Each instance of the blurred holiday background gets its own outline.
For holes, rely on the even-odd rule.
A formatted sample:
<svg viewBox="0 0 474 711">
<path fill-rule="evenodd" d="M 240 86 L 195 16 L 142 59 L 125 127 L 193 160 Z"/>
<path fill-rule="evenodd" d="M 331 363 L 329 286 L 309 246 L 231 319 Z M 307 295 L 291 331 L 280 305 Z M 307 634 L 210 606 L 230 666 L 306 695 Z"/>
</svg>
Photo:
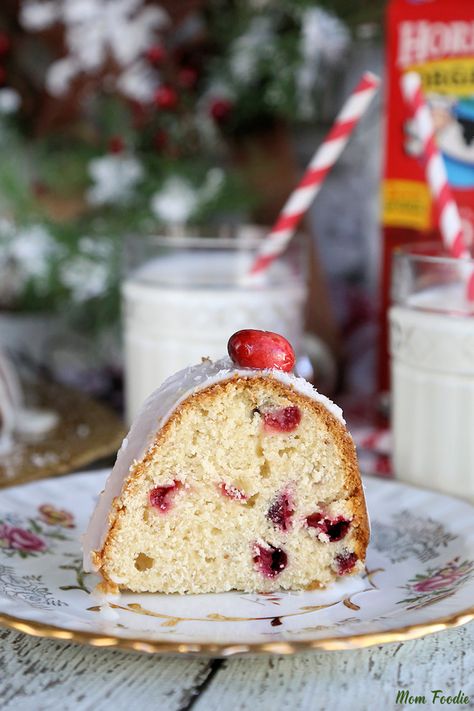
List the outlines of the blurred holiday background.
<svg viewBox="0 0 474 711">
<path fill-rule="evenodd" d="M 0 343 L 11 360 L 0 367 L 0 396 L 3 424 L 16 420 L 17 446 L 3 457 L 3 471 L 60 471 L 113 451 L 123 432 L 118 416 L 123 413 L 124 367 L 120 290 L 125 268 L 124 252 L 138 253 L 145 236 L 158 233 L 172 240 L 189 231 L 207 235 L 254 230 L 254 225 L 271 225 L 342 104 L 365 69 L 380 72 L 382 3 L 368 0 L 311 2 L 307 0 L 185 0 L 161 2 L 141 0 L 5 0 L 0 11 Z M 306 306 L 306 327 L 323 368 L 310 371 L 326 393 L 345 392 L 362 408 L 375 387 L 376 298 L 379 230 L 380 133 L 380 96 L 375 97 L 305 220 L 306 242 L 312 245 L 309 289 Z M 13 362 L 23 381 L 23 396 L 14 383 Z M 10 412 L 23 408 L 22 425 Z M 50 431 L 48 445 L 41 444 L 41 432 Z"/>
</svg>

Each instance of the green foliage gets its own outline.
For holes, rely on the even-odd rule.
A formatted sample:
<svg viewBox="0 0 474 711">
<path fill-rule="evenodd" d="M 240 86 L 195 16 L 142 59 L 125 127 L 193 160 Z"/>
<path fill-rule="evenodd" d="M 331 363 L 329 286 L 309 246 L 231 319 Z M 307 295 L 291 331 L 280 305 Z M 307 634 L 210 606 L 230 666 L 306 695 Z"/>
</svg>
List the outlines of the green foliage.
<svg viewBox="0 0 474 711">
<path fill-rule="evenodd" d="M 90 161 L 97 156 L 97 148 L 84 141 L 68 141 L 64 135 L 49 136 L 33 142 L 26 141 L 13 127 L 0 125 L 0 144 L 2 151 L 0 166 L 0 208 L 6 224 L 0 231 L 0 270 L 17 270 L 18 274 L 12 285 L 20 289 L 10 294 L 0 287 L 0 307 L 24 311 L 66 311 L 70 321 L 82 331 L 99 331 L 103 326 L 117 321 L 120 303 L 119 288 L 122 271 L 122 243 L 125 236 L 159 232 L 164 229 L 150 209 L 151 198 L 170 176 L 179 176 L 197 190 L 204 181 L 212 163 L 203 156 L 178 160 L 143 149 L 135 153 L 143 168 L 143 178 L 136 187 L 130 200 L 95 206 L 86 203 L 84 195 L 91 182 L 89 171 Z M 204 225 L 239 214 L 244 214 L 255 202 L 238 173 L 229 170 L 218 193 L 198 207 L 190 222 L 196 225 Z M 28 268 L 24 259 L 22 264 L 7 256 L 24 231 L 38 224 L 51 237 L 55 247 L 41 276 L 22 272 Z M 104 287 L 98 294 L 79 298 L 74 293 L 80 289 L 70 287 L 64 275 L 75 268 L 78 259 L 82 269 L 82 260 L 89 259 L 93 269 L 100 263 L 105 267 Z M 77 198 L 80 208 L 78 216 L 66 220 L 54 215 L 56 205 L 59 212 L 68 198 Z M 88 255 L 83 249 L 84 237 L 97 246 L 97 254 Z M 103 123 L 103 131 L 109 131 L 111 125 L 106 117 Z M 117 115 L 111 108 L 112 102 L 108 101 L 105 106 L 111 115 Z"/>
<path fill-rule="evenodd" d="M 372 23 L 381 28 L 387 3 L 386 0 L 319 0 L 318 5 L 337 15 L 342 20 L 352 29 L 362 24 L 368 23 Z"/>
<path fill-rule="evenodd" d="M 251 136 L 269 128 L 274 122 L 308 118 L 299 114 L 300 92 L 298 73 L 303 63 L 302 38 L 308 11 L 316 6 L 309 0 L 263 0 L 259 3 L 240 0 L 210 0 L 203 8 L 203 36 L 196 46 L 187 46 L 173 26 L 157 39 L 165 48 L 165 59 L 159 67 L 148 66 L 155 74 L 156 86 L 170 85 L 177 96 L 175 107 L 159 109 L 151 97 L 142 106 L 110 89 L 109 65 L 104 70 L 103 84 L 99 75 L 93 78 L 91 92 L 82 96 L 65 125 L 49 131 L 36 131 L 34 111 L 9 118 L 0 116 L 0 215 L 0 307 L 21 310 L 65 310 L 79 328 L 95 329 L 115 321 L 118 315 L 122 241 L 125 236 L 159 232 L 166 228 L 153 211 L 152 198 L 163 189 L 170 177 L 181 179 L 199 199 L 189 222 L 201 226 L 223 221 L 246 219 L 259 204 L 259 196 L 247 189 L 245 179 L 231 160 L 240 135 Z M 95 183 L 90 168 L 108 156 L 114 161 L 119 155 L 134 162 L 141 175 L 128 188 L 105 201 L 91 201 L 89 192 Z M 351 24 L 379 18 L 379 4 L 365 1 L 323 0 L 319 4 Z M 310 88 L 310 118 L 317 117 L 320 93 L 327 78 L 323 61 L 321 74 Z M 223 177 L 214 193 L 202 197 L 209 171 L 219 165 Z M 212 114 L 212 100 L 227 99 L 230 105 L 229 115 L 222 122 Z M 178 79 L 183 69 L 196 73 L 196 80 L 186 87 Z M 110 140 L 119 140 L 119 148 L 110 147 Z M 37 36 L 37 50 L 42 40 Z M 45 43 L 45 57 L 50 49 Z"/>
</svg>

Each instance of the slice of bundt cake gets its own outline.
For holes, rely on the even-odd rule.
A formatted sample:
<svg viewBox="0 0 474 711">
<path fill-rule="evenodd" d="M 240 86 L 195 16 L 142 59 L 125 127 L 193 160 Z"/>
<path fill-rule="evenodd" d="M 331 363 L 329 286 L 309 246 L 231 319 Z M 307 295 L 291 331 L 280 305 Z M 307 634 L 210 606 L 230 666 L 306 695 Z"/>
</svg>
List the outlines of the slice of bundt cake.
<svg viewBox="0 0 474 711">
<path fill-rule="evenodd" d="M 126 589 L 139 592 L 198 593 L 235 590 L 248 591 L 301 590 L 327 585 L 337 577 L 362 571 L 369 534 L 364 498 L 353 442 L 345 427 L 341 410 L 304 380 L 291 374 L 295 358 L 289 342 L 276 334 L 250 330 L 237 332 L 229 341 L 229 357 L 213 363 L 208 359 L 169 378 L 148 400 L 124 442 L 84 537 L 84 569 L 100 571 L 108 590 Z"/>
</svg>

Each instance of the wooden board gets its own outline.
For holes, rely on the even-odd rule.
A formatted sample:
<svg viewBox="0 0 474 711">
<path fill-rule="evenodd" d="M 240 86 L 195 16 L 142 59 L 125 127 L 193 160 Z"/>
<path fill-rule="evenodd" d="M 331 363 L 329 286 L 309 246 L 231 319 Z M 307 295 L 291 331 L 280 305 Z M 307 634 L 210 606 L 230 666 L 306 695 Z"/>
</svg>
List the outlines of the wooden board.
<svg viewBox="0 0 474 711">
<path fill-rule="evenodd" d="M 395 705 L 398 689 L 408 689 L 414 695 L 426 694 L 428 703 L 423 708 L 432 708 L 430 689 L 441 689 L 454 696 L 460 689 L 472 699 L 468 705 L 438 707 L 474 709 L 474 623 L 463 628 L 451 630 L 419 640 L 354 651 L 306 654 L 289 657 L 212 660 L 168 658 L 84 647 L 72 644 L 32 638 L 13 631 L 0 630 L 0 708 L 4 711 L 49 711 L 53 709 L 81 711 L 130 711 L 135 708 L 144 711 L 245 711 L 324 711 L 346 709 L 361 711 L 372 709 L 392 710 L 419 706 Z"/>
<path fill-rule="evenodd" d="M 55 411 L 59 418 L 58 426 L 38 442 L 30 442 L 17 437 L 11 450 L 6 454 L 0 456 L 0 488 L 78 470 L 97 460 L 115 454 L 125 434 L 123 424 L 113 411 L 80 392 L 57 384 L 44 383 L 35 387 L 35 393 L 29 393 L 29 398 L 38 406 Z"/>
</svg>

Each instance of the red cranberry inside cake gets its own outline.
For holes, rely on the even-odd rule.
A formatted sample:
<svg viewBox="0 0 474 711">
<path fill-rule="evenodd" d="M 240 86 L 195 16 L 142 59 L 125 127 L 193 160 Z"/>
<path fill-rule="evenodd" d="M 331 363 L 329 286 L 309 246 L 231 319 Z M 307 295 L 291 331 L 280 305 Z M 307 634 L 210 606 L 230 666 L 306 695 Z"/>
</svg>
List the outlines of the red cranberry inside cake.
<svg viewBox="0 0 474 711">
<path fill-rule="evenodd" d="M 167 512 L 173 504 L 174 495 L 182 488 L 182 483 L 179 481 L 175 481 L 170 485 L 153 487 L 149 494 L 149 499 L 151 506 L 163 513 Z"/>
<path fill-rule="evenodd" d="M 274 578 L 282 573 L 288 563 L 288 557 L 284 550 L 269 544 L 265 546 L 258 544 L 254 544 L 254 553 L 253 560 L 260 572 L 267 578 Z"/>
<path fill-rule="evenodd" d="M 225 482 L 221 482 L 218 487 L 222 495 L 234 500 L 241 501 L 246 501 L 247 497 L 243 491 L 237 487 L 231 484 Z"/>
<path fill-rule="evenodd" d="M 301 412 L 299 408 L 295 406 L 290 406 L 263 413 L 263 418 L 265 431 L 271 433 L 287 433 L 294 432 L 299 426 L 301 419 Z"/>
<path fill-rule="evenodd" d="M 352 572 L 356 564 L 358 559 L 356 553 L 347 551 L 344 552 L 336 556 L 335 561 L 336 570 L 339 575 L 344 575 L 348 574 Z"/>
<path fill-rule="evenodd" d="M 271 505 L 268 511 L 267 516 L 275 525 L 279 529 L 284 532 L 290 530 L 292 524 L 292 520 L 294 512 L 294 508 L 292 496 L 289 492 L 285 491 L 278 495 Z"/>
<path fill-rule="evenodd" d="M 345 537 L 349 530 L 350 526 L 350 521 L 341 516 L 339 516 L 333 519 L 329 518 L 325 518 L 323 514 L 316 512 L 307 517 L 306 522 L 308 527 L 316 529 L 318 532 L 326 535 L 330 542 L 336 542 Z"/>
</svg>

